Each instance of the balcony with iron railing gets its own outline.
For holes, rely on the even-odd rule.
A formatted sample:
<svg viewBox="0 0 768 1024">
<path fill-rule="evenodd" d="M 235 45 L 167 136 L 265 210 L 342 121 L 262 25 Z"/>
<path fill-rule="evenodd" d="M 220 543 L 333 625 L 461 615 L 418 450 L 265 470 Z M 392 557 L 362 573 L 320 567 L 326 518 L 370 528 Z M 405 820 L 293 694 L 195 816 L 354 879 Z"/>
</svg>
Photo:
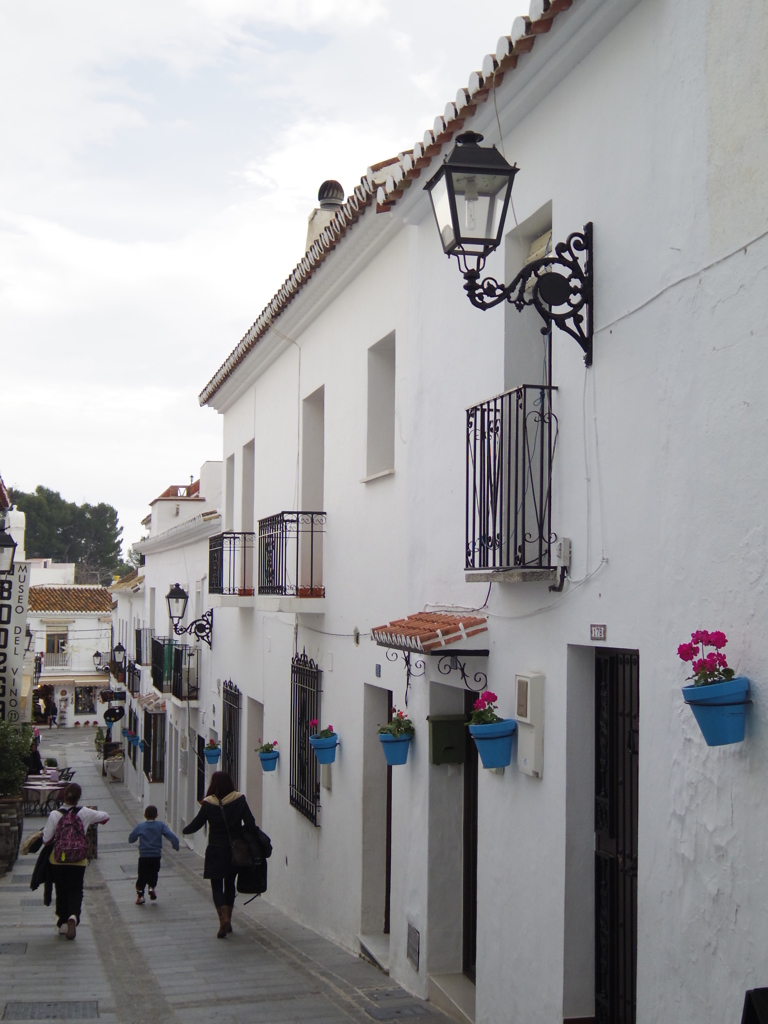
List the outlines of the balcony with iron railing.
<svg viewBox="0 0 768 1024">
<path fill-rule="evenodd" d="M 44 672 L 69 670 L 72 665 L 72 657 L 70 651 L 59 651 L 57 652 L 44 652 L 42 655 L 42 667 Z"/>
<path fill-rule="evenodd" d="M 264 610 L 296 612 L 323 612 L 325 607 L 325 588 L 323 584 L 323 541 L 327 513 L 308 511 L 284 511 L 259 521 L 258 550 L 258 590 L 257 607 Z"/>
<path fill-rule="evenodd" d="M 152 638 L 152 656 L 151 675 L 154 688 L 162 693 L 168 693 L 177 700 L 186 702 L 197 701 L 199 694 L 199 653 L 196 648 L 169 638 Z"/>
<path fill-rule="evenodd" d="M 467 581 L 500 582 L 555 581 L 558 569 L 554 549 L 557 536 L 552 529 L 552 469 L 558 434 L 558 421 L 552 409 L 553 386 L 522 385 L 467 410 L 466 521 L 465 573 Z"/>
<path fill-rule="evenodd" d="M 255 540 L 256 536 L 254 532 L 226 532 L 209 538 L 209 563 L 208 586 L 209 595 L 214 595 L 219 599 L 210 602 L 214 605 L 225 606 L 246 606 L 254 604 L 254 570 Z"/>
<path fill-rule="evenodd" d="M 141 674 L 138 665 L 133 661 L 128 661 L 125 672 L 125 685 L 130 694 L 135 697 L 140 695 L 140 686 Z"/>
</svg>

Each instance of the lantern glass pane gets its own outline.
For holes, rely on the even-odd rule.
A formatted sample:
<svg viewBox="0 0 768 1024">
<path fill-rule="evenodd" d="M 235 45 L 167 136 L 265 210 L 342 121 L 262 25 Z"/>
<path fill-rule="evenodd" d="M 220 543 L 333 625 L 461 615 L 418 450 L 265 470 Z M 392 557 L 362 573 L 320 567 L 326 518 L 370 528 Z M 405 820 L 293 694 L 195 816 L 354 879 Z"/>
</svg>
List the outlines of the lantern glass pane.
<svg viewBox="0 0 768 1024">
<path fill-rule="evenodd" d="M 430 197 L 444 251 L 449 254 L 455 246 L 456 240 L 452 220 L 446 179 L 443 175 L 430 190 Z"/>
<path fill-rule="evenodd" d="M 171 618 L 180 620 L 183 617 L 186 604 L 186 598 L 181 598 L 169 597 L 168 600 L 169 613 Z"/>
<path fill-rule="evenodd" d="M 510 176 L 498 174 L 480 174 L 457 170 L 452 173 L 454 192 L 462 246 L 471 249 L 477 247 L 481 249 L 496 244 Z"/>
</svg>

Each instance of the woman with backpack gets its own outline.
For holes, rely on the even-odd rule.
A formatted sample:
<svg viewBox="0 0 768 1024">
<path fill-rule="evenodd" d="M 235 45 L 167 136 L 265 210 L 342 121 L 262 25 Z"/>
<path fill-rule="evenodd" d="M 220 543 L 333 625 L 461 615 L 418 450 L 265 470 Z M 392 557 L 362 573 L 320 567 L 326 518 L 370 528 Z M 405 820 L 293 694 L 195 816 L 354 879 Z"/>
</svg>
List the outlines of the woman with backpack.
<svg viewBox="0 0 768 1024">
<path fill-rule="evenodd" d="M 196 816 L 182 831 L 186 835 L 196 832 L 206 824 L 209 828 L 204 864 L 204 878 L 210 879 L 213 901 L 219 917 L 218 938 L 225 938 L 232 930 L 231 920 L 236 892 L 236 877 L 241 868 L 233 864 L 233 842 L 243 840 L 243 831 L 253 837 L 261 837 L 260 832 L 244 795 L 236 791 L 230 774 L 225 771 L 215 771 L 212 776 L 206 795 Z"/>
<path fill-rule="evenodd" d="M 44 844 L 51 849 L 49 860 L 49 876 L 55 888 L 56 899 L 55 904 L 58 931 L 72 941 L 76 936 L 76 927 L 80 922 L 84 876 L 87 863 L 87 843 L 86 832 L 90 825 L 104 823 L 109 820 L 108 813 L 77 805 L 81 795 L 81 787 L 75 783 L 71 783 L 64 789 L 60 808 L 51 812 L 44 827 L 42 837 Z"/>
</svg>

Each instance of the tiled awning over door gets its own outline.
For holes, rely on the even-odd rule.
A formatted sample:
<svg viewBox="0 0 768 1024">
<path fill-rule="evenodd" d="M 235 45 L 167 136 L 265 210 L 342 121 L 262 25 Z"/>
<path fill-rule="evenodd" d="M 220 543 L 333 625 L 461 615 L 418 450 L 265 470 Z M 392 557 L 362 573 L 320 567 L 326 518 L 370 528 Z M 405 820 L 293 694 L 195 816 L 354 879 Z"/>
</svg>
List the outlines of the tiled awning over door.
<svg viewBox="0 0 768 1024">
<path fill-rule="evenodd" d="M 409 651 L 428 653 L 467 640 L 487 630 L 487 617 L 471 614 L 463 615 L 429 612 L 419 612 L 374 628 L 370 632 L 377 645 Z"/>
</svg>

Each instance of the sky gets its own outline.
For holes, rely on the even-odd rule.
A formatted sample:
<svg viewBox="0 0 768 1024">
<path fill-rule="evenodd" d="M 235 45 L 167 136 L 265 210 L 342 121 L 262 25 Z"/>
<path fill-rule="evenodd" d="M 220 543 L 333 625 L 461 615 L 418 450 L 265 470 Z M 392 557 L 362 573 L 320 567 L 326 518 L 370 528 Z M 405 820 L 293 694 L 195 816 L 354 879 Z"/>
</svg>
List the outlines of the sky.
<svg viewBox="0 0 768 1024">
<path fill-rule="evenodd" d="M 349 194 L 370 165 L 412 147 L 529 5 L 525 0 L 258 0 L 26 0 L 0 0 L 0 350 L 2 373 L 0 472 L 6 484 L 28 492 L 42 483 L 70 501 L 113 504 L 124 529 L 124 550 L 141 536 L 149 502 L 171 484 L 187 484 L 205 460 L 222 458 L 220 416 L 198 404 L 198 394 L 304 254 L 307 224 L 321 182 L 334 177 Z"/>
</svg>

